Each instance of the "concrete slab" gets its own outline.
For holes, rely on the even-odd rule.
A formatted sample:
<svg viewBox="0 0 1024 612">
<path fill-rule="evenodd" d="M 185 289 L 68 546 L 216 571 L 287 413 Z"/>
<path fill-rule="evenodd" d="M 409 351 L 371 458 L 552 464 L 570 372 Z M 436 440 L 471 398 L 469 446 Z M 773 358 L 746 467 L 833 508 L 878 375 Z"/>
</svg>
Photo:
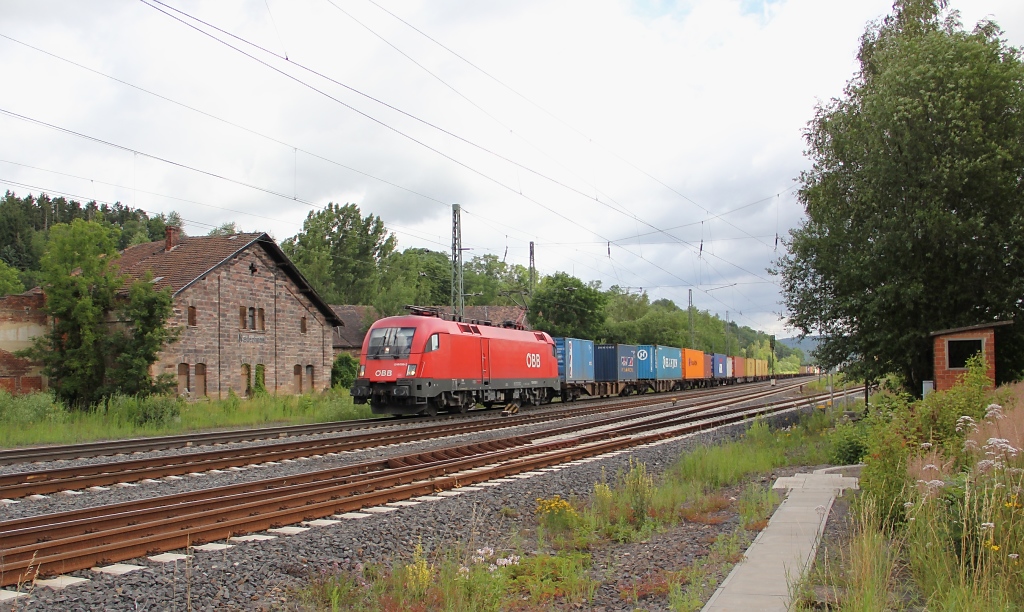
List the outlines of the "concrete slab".
<svg viewBox="0 0 1024 612">
<path fill-rule="evenodd" d="M 335 525 L 339 523 L 339 520 L 323 519 L 314 519 L 316 520 L 304 521 L 301 523 L 303 526 L 316 527 L 325 527 Z"/>
<path fill-rule="evenodd" d="M 426 502 L 429 501 L 439 501 L 445 498 L 439 497 L 435 495 L 429 495 L 427 496 L 421 496 L 413 498 L 412 497 L 412 501 Z"/>
<path fill-rule="evenodd" d="M 368 518 L 372 516 L 372 514 L 365 513 L 359 512 L 348 512 L 338 515 L 333 515 L 337 518 L 349 520 Z"/>
<path fill-rule="evenodd" d="M 0 602 L 4 602 L 13 600 L 18 598 L 30 596 L 26 593 L 22 593 L 17 591 L 13 591 L 5 589 L 0 589 Z"/>
<path fill-rule="evenodd" d="M 7 498 L 3 498 L 5 499 L 0 499 L 0 506 L 12 505 L 15 504 L 20 503 L 20 501 L 15 500 Z"/>
<path fill-rule="evenodd" d="M 265 541 L 277 539 L 277 536 L 257 534 L 249 534 L 251 535 L 240 536 L 236 536 L 229 538 L 229 541 L 234 542 L 252 542 Z"/>
<path fill-rule="evenodd" d="M 267 529 L 267 532 L 279 534 L 284 535 L 297 535 L 305 532 L 311 529 L 308 527 L 286 526 L 284 527 Z"/>
<path fill-rule="evenodd" d="M 401 507 L 408 507 L 420 505 L 422 502 L 403 500 L 400 501 L 390 502 L 386 504 L 386 506 Z"/>
<path fill-rule="evenodd" d="M 65 490 L 60 493 L 66 496 L 76 496 L 81 495 L 84 493 L 82 491 L 74 490 Z"/>
<path fill-rule="evenodd" d="M 243 467 L 233 466 L 228 468 L 227 467 L 227 471 L 236 472 L 244 471 L 247 469 Z"/>
<path fill-rule="evenodd" d="M 60 575 L 50 579 L 37 579 L 34 583 L 38 586 L 49 588 L 53 590 L 61 590 L 70 586 L 90 581 L 88 579 L 64 575 Z"/>
<path fill-rule="evenodd" d="M 752 610 L 787 611 L 790 603 L 790 585 L 800 580 L 807 567 L 812 563 L 825 522 L 835 497 L 845 489 L 857 487 L 857 479 L 828 473 L 816 473 L 778 479 L 773 487 L 787 490 L 787 496 L 776 510 L 766 527 L 747 550 L 742 561 L 736 566 L 704 607 L 703 612 L 748 611 Z"/>
<path fill-rule="evenodd" d="M 143 566 L 119 563 L 106 566 L 92 568 L 92 571 L 117 576 L 123 575 L 146 568 Z"/>
<path fill-rule="evenodd" d="M 448 490 L 444 491 L 436 492 L 436 496 L 441 497 L 453 497 L 458 496 L 462 494 L 462 490 Z"/>
<path fill-rule="evenodd" d="M 153 556 L 147 558 L 150 560 L 159 563 L 165 563 L 178 561 L 187 559 L 188 555 L 177 553 L 163 553 Z"/>
<path fill-rule="evenodd" d="M 501 483 L 514 482 L 514 479 L 510 478 L 496 478 L 498 479 L 493 479 L 487 482 L 494 483 Z"/>
<path fill-rule="evenodd" d="M 208 552 L 222 551 L 233 547 L 233 545 L 218 543 L 209 543 L 201 545 L 192 547 L 193 550 Z"/>
<path fill-rule="evenodd" d="M 464 486 L 458 487 L 457 491 L 464 492 L 470 492 L 483 490 L 483 487 L 477 486 Z"/>
<path fill-rule="evenodd" d="M 487 488 L 496 487 L 501 486 L 502 482 L 490 481 L 485 482 L 477 483 L 477 486 Z"/>
<path fill-rule="evenodd" d="M 170 476 L 166 476 L 162 479 L 169 481 L 173 481 L 181 480 L 185 479 L 181 476 L 173 475 L 168 475 Z"/>
<path fill-rule="evenodd" d="M 41 500 L 46 499 L 49 497 L 46 495 L 38 494 L 35 494 L 27 496 L 27 499 L 34 500 Z"/>
<path fill-rule="evenodd" d="M 399 509 L 395 507 L 381 506 L 377 507 L 363 508 L 362 511 L 363 512 L 378 514 L 384 514 L 396 511 Z"/>
</svg>

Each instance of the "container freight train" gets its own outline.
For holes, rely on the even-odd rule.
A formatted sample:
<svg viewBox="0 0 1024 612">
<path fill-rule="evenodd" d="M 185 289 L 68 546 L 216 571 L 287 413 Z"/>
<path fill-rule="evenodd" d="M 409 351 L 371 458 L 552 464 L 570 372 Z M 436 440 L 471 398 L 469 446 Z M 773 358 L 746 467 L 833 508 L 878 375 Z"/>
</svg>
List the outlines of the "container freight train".
<svg viewBox="0 0 1024 612">
<path fill-rule="evenodd" d="M 671 391 L 769 379 L 768 361 L 705 353 L 695 350 L 653 345 L 596 344 L 590 340 L 570 338 L 551 338 L 547 333 L 523 330 L 511 324 L 496 326 L 481 322 L 461 322 L 443 319 L 435 309 L 413 308 L 411 314 L 377 320 L 368 331 L 361 350 L 359 373 L 350 394 L 356 404 L 369 403 L 374 414 L 412 415 L 445 412 L 465 412 L 480 403 L 489 408 L 499 404 L 510 414 L 521 406 L 545 404 L 556 398 L 569 402 L 585 397 L 601 397 Z"/>
</svg>

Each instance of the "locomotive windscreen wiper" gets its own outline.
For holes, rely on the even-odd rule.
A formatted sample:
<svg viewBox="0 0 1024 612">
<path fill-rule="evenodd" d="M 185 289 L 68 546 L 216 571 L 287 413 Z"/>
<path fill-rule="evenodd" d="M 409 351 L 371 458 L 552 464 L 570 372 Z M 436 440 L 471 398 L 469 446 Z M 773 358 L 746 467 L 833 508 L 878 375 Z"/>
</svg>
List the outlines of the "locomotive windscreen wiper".
<svg viewBox="0 0 1024 612">
<path fill-rule="evenodd" d="M 410 355 L 411 346 L 415 331 L 413 327 L 392 327 L 390 328 L 380 328 L 372 330 L 370 334 L 370 340 L 367 355 L 367 359 L 406 358 Z"/>
</svg>

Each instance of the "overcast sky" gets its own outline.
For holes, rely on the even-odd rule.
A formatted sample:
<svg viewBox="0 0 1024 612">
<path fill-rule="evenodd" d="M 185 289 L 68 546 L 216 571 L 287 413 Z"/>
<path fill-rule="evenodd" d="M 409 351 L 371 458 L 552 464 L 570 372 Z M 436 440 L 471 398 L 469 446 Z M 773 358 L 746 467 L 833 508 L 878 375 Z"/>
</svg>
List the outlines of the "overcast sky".
<svg viewBox="0 0 1024 612">
<path fill-rule="evenodd" d="M 778 288 L 765 270 L 782 250 L 775 244 L 803 215 L 794 195 L 795 177 L 808 166 L 802 132 L 817 103 L 839 95 L 856 68 L 855 53 L 866 24 L 890 11 L 890 0 L 578 0 L 423 0 L 279 0 L 165 1 L 107 1 L 5 0 L 0 3 L 0 188 L 132 205 L 151 212 L 179 211 L 191 235 L 232 220 L 246 231 L 267 231 L 280 241 L 298 232 L 308 211 L 330 202 L 355 203 L 365 212 L 382 216 L 402 247 L 451 248 L 451 203 L 461 203 L 466 256 L 489 253 L 526 266 L 531 239 L 540 273 L 566 272 L 685 304 L 691 288 L 695 305 L 752 327 L 784 335 Z M 966 25 L 995 18 L 1012 45 L 1024 45 L 1024 4 L 1017 0 L 951 0 Z"/>
</svg>

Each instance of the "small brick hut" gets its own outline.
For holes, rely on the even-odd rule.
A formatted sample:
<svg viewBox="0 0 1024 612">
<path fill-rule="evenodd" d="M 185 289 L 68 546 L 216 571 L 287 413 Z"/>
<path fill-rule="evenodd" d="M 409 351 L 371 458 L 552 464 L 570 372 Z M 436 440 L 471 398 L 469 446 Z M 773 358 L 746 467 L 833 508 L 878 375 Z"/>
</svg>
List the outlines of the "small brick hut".
<svg viewBox="0 0 1024 612">
<path fill-rule="evenodd" d="M 179 393 L 193 398 L 208 397 L 225 398 L 230 391 L 243 397 L 257 387 L 259 377 L 270 394 L 296 394 L 329 388 L 334 354 L 332 339 L 334 327 L 344 325 L 267 233 L 242 233 L 224 236 L 182 237 L 178 228 L 168 227 L 165 240 L 127 247 L 120 258 L 120 266 L 123 273 L 140 280 L 150 273 L 156 289 L 170 288 L 174 299 L 173 314 L 167 323 L 183 330 L 178 341 L 164 348 L 151 370 L 152 374 L 171 374 L 177 376 Z"/>
<path fill-rule="evenodd" d="M 966 373 L 966 361 L 980 351 L 986 363 L 987 375 L 994 385 L 996 380 L 995 359 L 995 331 L 997 327 L 1011 324 L 1013 321 L 1002 321 L 937 331 L 930 334 L 933 339 L 934 379 L 935 391 L 951 389 L 961 376 Z"/>
</svg>

